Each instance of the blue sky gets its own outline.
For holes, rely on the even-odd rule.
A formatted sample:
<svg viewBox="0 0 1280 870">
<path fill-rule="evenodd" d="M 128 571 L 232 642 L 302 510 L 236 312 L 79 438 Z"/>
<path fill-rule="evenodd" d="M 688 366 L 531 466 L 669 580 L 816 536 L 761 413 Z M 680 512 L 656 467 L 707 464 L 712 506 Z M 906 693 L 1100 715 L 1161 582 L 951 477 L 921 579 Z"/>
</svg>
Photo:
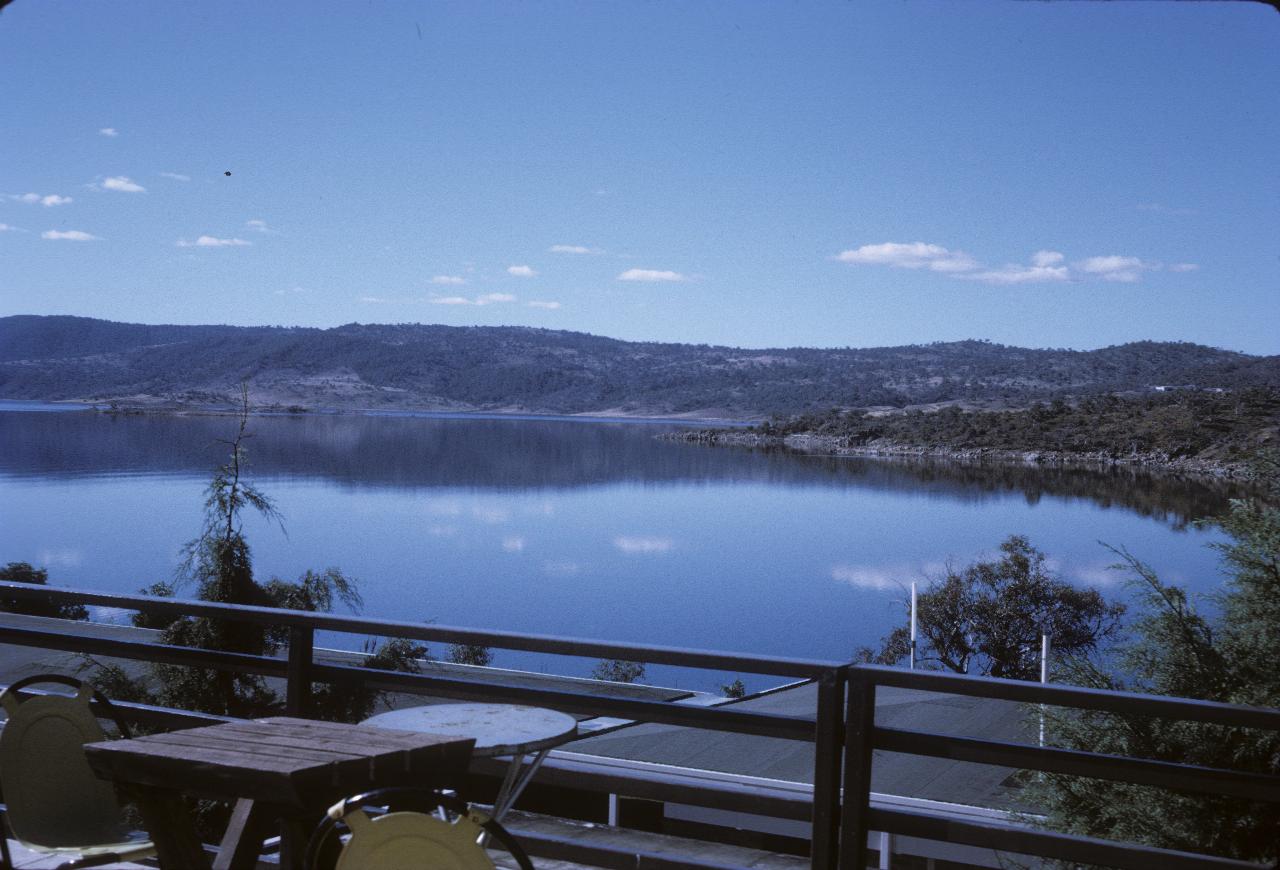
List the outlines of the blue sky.
<svg viewBox="0 0 1280 870">
<path fill-rule="evenodd" d="M 139 322 L 331 325 L 354 321 L 533 325 L 621 337 L 756 346 L 869 346 L 977 337 L 1019 345 L 1090 348 L 1143 338 L 1188 340 L 1257 353 L 1280 353 L 1280 15 L 1262 4 L 1186 3 L 366 3 L 83 3 L 17 0 L 0 14 L 0 313 L 73 314 Z"/>
</svg>

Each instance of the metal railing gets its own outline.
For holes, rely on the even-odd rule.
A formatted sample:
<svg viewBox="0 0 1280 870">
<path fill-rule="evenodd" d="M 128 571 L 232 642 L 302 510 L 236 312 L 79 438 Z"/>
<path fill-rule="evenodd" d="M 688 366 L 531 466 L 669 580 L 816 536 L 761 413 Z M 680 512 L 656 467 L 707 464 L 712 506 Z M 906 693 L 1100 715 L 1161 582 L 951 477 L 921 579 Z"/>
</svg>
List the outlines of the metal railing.
<svg viewBox="0 0 1280 870">
<path fill-rule="evenodd" d="M 171 617 L 192 616 L 289 628 L 286 658 L 192 648 L 78 632 L 71 621 L 54 629 L 0 625 L 0 643 L 11 644 L 138 661 L 240 672 L 285 680 L 285 709 L 291 715 L 308 715 L 312 682 L 342 683 L 380 690 L 454 698 L 533 704 L 582 715 L 599 716 L 809 742 L 815 746 L 811 858 L 814 868 L 836 868 L 838 859 L 840 784 L 844 730 L 844 687 L 849 665 L 841 662 L 787 658 L 507 632 L 172 598 L 117 594 L 7 582 L 0 585 L 4 598 L 52 603 L 94 605 Z M 814 680 L 818 688 L 813 718 L 737 710 L 727 706 L 697 706 L 488 681 L 470 681 L 453 676 L 389 671 L 314 661 L 316 631 L 486 646 L 528 652 L 634 661 L 690 668 Z"/>
<path fill-rule="evenodd" d="M 786 658 L 506 632 L 171 598 L 128 595 L 0 582 L 0 592 L 8 599 L 94 605 L 168 616 L 198 616 L 289 628 L 289 644 L 285 659 L 99 636 L 68 622 L 56 630 L 0 625 L 0 643 L 12 644 L 157 663 L 243 672 L 286 680 L 286 712 L 307 715 L 313 680 L 440 697 L 529 703 L 577 713 L 814 743 L 811 861 L 813 868 L 862 868 L 870 832 L 875 831 L 1080 863 L 1129 868 L 1242 868 L 1258 866 L 1241 861 L 1009 825 L 957 820 L 930 812 L 872 806 L 870 784 L 875 750 L 1113 780 L 1266 801 L 1280 801 L 1280 776 L 1209 768 L 1186 764 L 877 726 L 875 720 L 876 689 L 885 686 L 999 700 L 1280 731 L 1280 711 L 1185 699 L 818 660 Z M 582 657 L 619 659 L 682 667 L 814 680 L 818 694 L 812 718 L 734 709 L 734 705 L 706 707 L 419 673 L 404 673 L 314 661 L 316 631 L 394 637 Z M 138 713 L 163 718 L 163 711 L 140 707 Z"/>
<path fill-rule="evenodd" d="M 869 830 L 962 844 L 1076 863 L 1140 870 L 1189 870 L 1203 868 L 1258 868 L 1250 862 L 1024 827 L 957 821 L 922 811 L 875 809 L 870 804 L 870 782 L 874 750 L 996 765 L 1280 803 L 1280 775 L 1224 770 L 1187 764 L 876 726 L 874 713 L 877 687 L 883 686 L 1135 716 L 1194 721 L 1230 726 L 1280 731 L 1280 711 L 1214 702 L 859 664 L 850 670 L 841 842 L 841 867 L 861 867 Z"/>
</svg>

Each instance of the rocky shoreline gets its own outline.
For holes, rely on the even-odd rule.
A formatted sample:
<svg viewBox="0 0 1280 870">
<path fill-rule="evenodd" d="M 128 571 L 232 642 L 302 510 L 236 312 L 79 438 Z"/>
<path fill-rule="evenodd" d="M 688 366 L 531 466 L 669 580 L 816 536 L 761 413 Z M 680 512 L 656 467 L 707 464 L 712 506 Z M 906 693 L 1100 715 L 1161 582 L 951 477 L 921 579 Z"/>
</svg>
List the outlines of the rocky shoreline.
<svg viewBox="0 0 1280 870">
<path fill-rule="evenodd" d="M 759 448 L 783 448 L 803 452 L 856 457 L 934 459 L 972 463 L 995 463 L 1040 466 L 1117 467 L 1138 467 L 1172 473 L 1201 475 L 1227 479 L 1249 479 L 1254 475 L 1246 464 L 1191 457 L 1174 457 L 1159 453 L 1139 453 L 1116 455 L 1102 451 L 1083 453 L 1057 451 L 984 448 L 958 448 L 945 446 L 912 444 L 880 439 L 851 445 L 846 438 L 801 433 L 784 436 L 769 435 L 756 431 L 739 431 L 715 429 L 700 429 L 692 431 L 664 433 L 658 437 L 668 440 L 707 445 Z"/>
</svg>

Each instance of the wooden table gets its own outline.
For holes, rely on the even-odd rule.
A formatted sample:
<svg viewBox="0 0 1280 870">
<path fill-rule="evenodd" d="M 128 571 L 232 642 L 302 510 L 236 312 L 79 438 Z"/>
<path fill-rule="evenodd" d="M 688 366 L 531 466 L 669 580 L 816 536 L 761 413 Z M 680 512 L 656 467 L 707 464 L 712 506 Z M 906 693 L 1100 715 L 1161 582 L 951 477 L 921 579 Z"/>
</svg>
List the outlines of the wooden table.
<svg viewBox="0 0 1280 870">
<path fill-rule="evenodd" d="M 377 787 L 410 785 L 428 788 L 457 785 L 466 775 L 474 739 L 280 717 L 271 717 L 85 745 L 90 765 L 100 777 L 115 781 L 138 805 L 164 870 L 190 870 L 209 866 L 182 794 L 237 801 L 214 865 L 215 870 L 254 869 L 264 839 L 281 830 L 281 867 L 300 868 L 305 841 L 327 807 L 341 798 Z"/>
<path fill-rule="evenodd" d="M 410 707 L 389 711 L 366 719 L 360 724 L 404 731 L 466 735 L 475 739 L 473 757 L 511 757 L 512 761 L 497 794 L 491 815 L 497 822 L 502 820 L 534 776 L 551 749 L 577 738 L 577 721 L 570 715 L 549 709 L 511 704 L 487 703 L 458 703 Z M 526 766 L 526 756 L 533 756 Z"/>
</svg>

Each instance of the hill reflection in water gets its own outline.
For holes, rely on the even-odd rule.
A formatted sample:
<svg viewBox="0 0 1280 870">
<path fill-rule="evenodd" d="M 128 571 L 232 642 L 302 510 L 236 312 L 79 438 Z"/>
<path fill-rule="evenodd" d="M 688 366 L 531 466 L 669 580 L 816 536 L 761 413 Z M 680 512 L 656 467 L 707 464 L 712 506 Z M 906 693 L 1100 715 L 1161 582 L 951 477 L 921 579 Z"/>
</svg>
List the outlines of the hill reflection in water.
<svg viewBox="0 0 1280 870">
<path fill-rule="evenodd" d="M 789 451 L 707 447 L 660 440 L 654 436 L 675 426 L 670 423 L 610 423 L 561 420 L 307 415 L 257 418 L 251 424 L 250 454 L 253 472 L 264 478 L 314 478 L 348 486 L 421 488 L 462 487 L 484 490 L 568 489 L 618 483 L 654 484 L 747 483 L 902 491 L 967 504 L 1019 494 L 1031 505 L 1046 497 L 1084 500 L 1103 508 L 1116 507 L 1181 528 L 1189 522 L 1223 513 L 1229 500 L 1246 492 L 1240 483 L 1127 468 L 1074 468 L 824 456 Z M 231 418 L 210 416 L 113 416 L 86 412 L 36 414 L 0 412 L 0 474 L 16 477 L 75 477 L 128 474 L 202 476 L 224 457 L 225 446 L 217 442 L 235 426 Z"/>
</svg>

